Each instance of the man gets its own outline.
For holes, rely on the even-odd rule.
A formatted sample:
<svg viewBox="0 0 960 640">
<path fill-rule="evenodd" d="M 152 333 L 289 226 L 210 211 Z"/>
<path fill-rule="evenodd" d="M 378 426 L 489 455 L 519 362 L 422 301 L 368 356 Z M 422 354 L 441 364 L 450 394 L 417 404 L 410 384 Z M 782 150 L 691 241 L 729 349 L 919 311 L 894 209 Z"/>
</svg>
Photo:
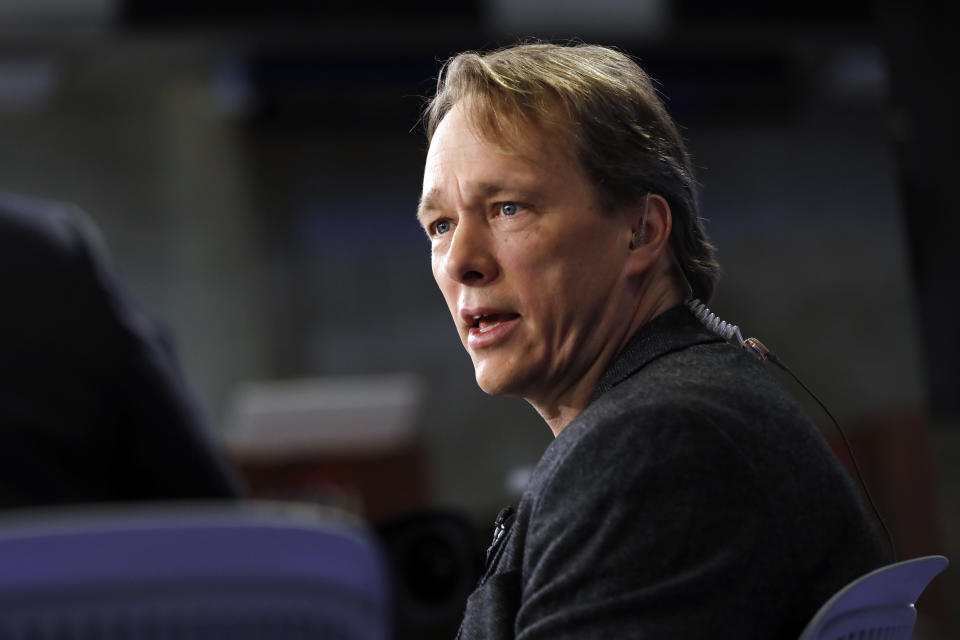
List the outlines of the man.
<svg viewBox="0 0 960 640">
<path fill-rule="evenodd" d="M 0 192 L 0 365 L 0 508 L 126 501 L 234 498 L 240 495 L 238 481 L 208 437 L 205 424 L 171 350 L 157 330 L 122 290 L 93 223 L 75 207 Z"/>
<path fill-rule="evenodd" d="M 432 242 L 432 270 L 473 364 L 478 385 L 488 393 L 523 397 L 536 408 L 556 436 L 536 468 L 515 514 L 501 513 L 485 576 L 468 600 L 461 638 L 795 638 L 831 593 L 886 560 L 850 482 L 811 423 L 754 357 L 705 329 L 683 303 L 689 296 L 709 301 L 718 269 L 697 212 L 694 180 L 684 144 L 645 73 L 627 56 L 604 47 L 526 44 L 482 55 L 463 53 L 447 62 L 425 117 L 429 146 L 418 218 Z"/>
</svg>

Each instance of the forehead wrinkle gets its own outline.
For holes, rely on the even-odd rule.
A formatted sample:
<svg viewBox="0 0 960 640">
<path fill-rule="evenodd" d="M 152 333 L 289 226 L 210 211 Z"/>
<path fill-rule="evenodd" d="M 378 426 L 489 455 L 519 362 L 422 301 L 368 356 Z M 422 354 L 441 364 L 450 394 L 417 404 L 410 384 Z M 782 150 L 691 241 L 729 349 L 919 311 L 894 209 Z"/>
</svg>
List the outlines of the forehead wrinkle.
<svg viewBox="0 0 960 640">
<path fill-rule="evenodd" d="M 468 192 L 471 196 L 484 199 L 494 196 L 506 190 L 504 186 L 493 182 L 479 181 L 481 182 L 467 183 L 465 189 L 462 185 L 460 189 L 461 193 Z"/>
</svg>

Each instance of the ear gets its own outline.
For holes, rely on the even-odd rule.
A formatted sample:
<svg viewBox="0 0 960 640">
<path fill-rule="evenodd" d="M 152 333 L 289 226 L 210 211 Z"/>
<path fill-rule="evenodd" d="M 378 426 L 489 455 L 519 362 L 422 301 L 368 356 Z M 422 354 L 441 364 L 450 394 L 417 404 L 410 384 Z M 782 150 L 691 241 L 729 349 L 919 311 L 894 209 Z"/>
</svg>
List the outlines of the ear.
<svg viewBox="0 0 960 640">
<path fill-rule="evenodd" d="M 647 273 L 667 250 L 672 224 L 672 216 L 669 204 L 661 195 L 651 193 L 646 195 L 629 208 L 627 212 L 630 223 L 629 251 L 626 267 L 628 276 L 635 276 Z"/>
</svg>

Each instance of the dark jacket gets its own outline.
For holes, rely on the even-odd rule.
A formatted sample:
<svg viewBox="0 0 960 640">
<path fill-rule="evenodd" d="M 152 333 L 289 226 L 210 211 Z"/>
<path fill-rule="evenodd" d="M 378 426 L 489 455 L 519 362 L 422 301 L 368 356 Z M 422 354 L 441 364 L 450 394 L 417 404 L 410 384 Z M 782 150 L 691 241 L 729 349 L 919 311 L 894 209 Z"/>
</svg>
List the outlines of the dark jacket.
<svg viewBox="0 0 960 640">
<path fill-rule="evenodd" d="M 96 228 L 81 212 L 69 206 L 0 193 L 0 454 L 0 507 L 11 507 L 150 499 L 222 498 L 238 496 L 238 483 L 207 436 L 204 422 L 171 350 L 153 325 L 124 293 L 108 261 Z"/>
<path fill-rule="evenodd" d="M 546 451 L 499 543 L 492 549 L 486 574 L 468 601 L 460 637 L 466 639 L 663 638 L 796 638 L 821 604 L 848 581 L 887 561 L 852 483 L 810 420 L 756 359 L 705 330 L 685 307 L 676 307 L 643 326 L 602 377 L 587 408 L 563 430 Z"/>
</svg>

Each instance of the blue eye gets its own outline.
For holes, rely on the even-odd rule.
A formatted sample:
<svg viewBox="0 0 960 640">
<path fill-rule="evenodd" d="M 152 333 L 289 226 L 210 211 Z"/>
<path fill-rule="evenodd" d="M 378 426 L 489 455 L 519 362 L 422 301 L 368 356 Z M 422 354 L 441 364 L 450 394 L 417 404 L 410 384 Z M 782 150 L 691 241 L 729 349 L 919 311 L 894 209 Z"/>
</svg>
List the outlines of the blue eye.
<svg viewBox="0 0 960 640">
<path fill-rule="evenodd" d="M 512 216 L 519 212 L 519 205 L 511 202 L 501 204 L 501 213 L 506 216 Z"/>
<path fill-rule="evenodd" d="M 434 233 L 437 235 L 442 235 L 450 231 L 452 225 L 449 220 L 438 220 L 434 225 Z"/>
</svg>

